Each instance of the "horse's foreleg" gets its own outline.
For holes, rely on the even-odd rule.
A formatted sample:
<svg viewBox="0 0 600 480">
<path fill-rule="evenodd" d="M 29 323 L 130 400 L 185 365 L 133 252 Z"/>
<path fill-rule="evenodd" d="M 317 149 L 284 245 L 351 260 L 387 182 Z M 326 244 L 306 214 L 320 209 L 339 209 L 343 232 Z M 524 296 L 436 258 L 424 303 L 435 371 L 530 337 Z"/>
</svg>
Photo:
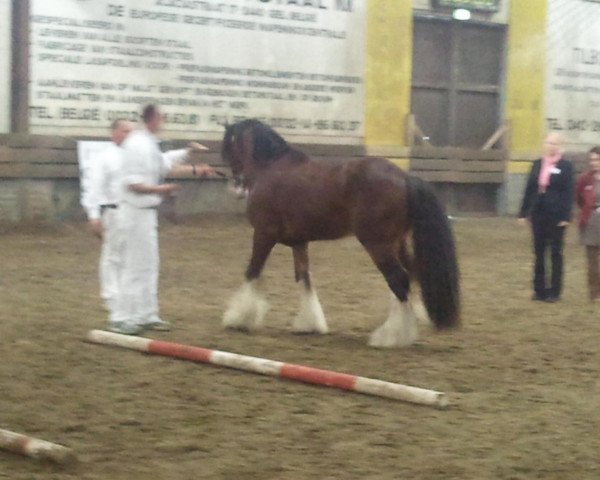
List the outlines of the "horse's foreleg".
<svg viewBox="0 0 600 480">
<path fill-rule="evenodd" d="M 390 303 L 390 310 L 387 320 L 372 333 L 369 343 L 370 346 L 386 348 L 407 346 L 412 344 L 417 340 L 418 334 L 416 319 L 411 305 L 408 299 L 410 288 L 410 276 L 398 258 L 387 245 L 365 245 L 374 262 L 383 275 L 393 293 Z"/>
<path fill-rule="evenodd" d="M 311 283 L 309 268 L 308 248 L 306 244 L 296 246 L 292 247 L 293 252 L 295 275 L 295 279 L 301 290 L 300 308 L 293 322 L 292 327 L 293 331 L 299 333 L 328 333 L 328 327 L 320 302 Z"/>
<path fill-rule="evenodd" d="M 275 244 L 275 242 L 260 235 L 255 232 L 253 242 L 253 247 L 251 259 L 246 272 L 246 282 L 234 295 L 230 300 L 228 308 L 223 317 L 223 326 L 227 328 L 233 328 L 248 331 L 262 327 L 264 317 L 268 309 L 268 304 L 266 300 L 259 290 L 259 278 L 266 261 L 271 251 Z"/>
</svg>

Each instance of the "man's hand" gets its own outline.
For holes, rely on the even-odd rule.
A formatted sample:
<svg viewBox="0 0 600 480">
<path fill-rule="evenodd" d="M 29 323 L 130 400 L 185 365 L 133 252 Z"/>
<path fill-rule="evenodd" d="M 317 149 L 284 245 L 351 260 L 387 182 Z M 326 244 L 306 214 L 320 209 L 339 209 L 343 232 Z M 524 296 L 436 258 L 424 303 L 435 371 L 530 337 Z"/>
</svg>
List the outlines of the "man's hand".
<svg viewBox="0 0 600 480">
<path fill-rule="evenodd" d="M 569 226 L 570 222 L 566 221 L 562 221 L 558 223 L 557 226 L 563 228 L 561 227 L 565 227 Z"/>
<path fill-rule="evenodd" d="M 197 164 L 193 166 L 193 171 L 195 175 L 201 177 L 205 177 L 210 175 L 214 175 L 215 171 L 210 165 L 206 164 Z"/>
<path fill-rule="evenodd" d="M 93 220 L 89 220 L 88 224 L 89 228 L 94 235 L 99 238 L 102 239 L 103 235 L 103 228 L 102 221 L 99 219 L 91 219 Z"/>
<path fill-rule="evenodd" d="M 181 187 L 181 186 L 177 184 L 173 183 L 166 183 L 160 185 L 156 187 L 157 191 L 155 192 L 165 197 L 168 197 L 173 195 L 182 188 Z"/>
<path fill-rule="evenodd" d="M 188 145 L 188 149 L 192 152 L 202 152 L 207 151 L 210 149 L 209 148 L 197 142 L 190 142 Z"/>
</svg>

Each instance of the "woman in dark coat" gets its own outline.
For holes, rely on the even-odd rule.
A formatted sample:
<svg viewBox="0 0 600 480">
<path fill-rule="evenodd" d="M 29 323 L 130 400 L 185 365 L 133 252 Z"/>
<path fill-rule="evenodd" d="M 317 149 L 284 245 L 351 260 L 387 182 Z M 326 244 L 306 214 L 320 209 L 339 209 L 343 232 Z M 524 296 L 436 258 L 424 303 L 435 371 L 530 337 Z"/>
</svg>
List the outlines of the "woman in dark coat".
<svg viewBox="0 0 600 480">
<path fill-rule="evenodd" d="M 564 158 L 561 137 L 555 133 L 551 133 L 545 138 L 542 158 L 534 162 L 528 178 L 519 217 L 522 222 L 529 216 L 532 229 L 535 259 L 533 284 L 534 290 L 533 300 L 552 302 L 558 301 L 562 290 L 564 233 L 570 221 L 573 200 L 574 180 L 573 168 L 570 162 Z M 545 258 L 549 250 L 551 261 L 551 269 L 550 282 L 547 281 Z"/>
<path fill-rule="evenodd" d="M 586 249 L 589 295 L 592 301 L 600 301 L 600 273 L 598 260 L 600 249 L 600 145 L 591 149 L 588 154 L 589 168 L 578 178 L 575 195 L 577 204 L 580 207 L 578 221 L 581 243 Z"/>
</svg>

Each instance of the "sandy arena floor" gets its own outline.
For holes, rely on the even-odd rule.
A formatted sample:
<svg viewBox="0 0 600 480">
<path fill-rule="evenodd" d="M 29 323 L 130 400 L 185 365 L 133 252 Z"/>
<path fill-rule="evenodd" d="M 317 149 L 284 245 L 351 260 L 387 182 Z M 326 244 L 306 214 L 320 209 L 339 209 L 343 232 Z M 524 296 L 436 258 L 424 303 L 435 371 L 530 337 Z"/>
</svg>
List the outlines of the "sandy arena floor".
<svg viewBox="0 0 600 480">
<path fill-rule="evenodd" d="M 531 255 L 528 231 L 507 219 L 465 219 L 454 222 L 462 274 L 464 328 L 444 335 L 422 327 L 419 344 L 405 350 L 381 351 L 365 346 L 369 334 L 386 317 L 389 295 L 384 281 L 354 239 L 311 245 L 312 272 L 332 333 L 324 337 L 291 335 L 288 326 L 298 303 L 289 249 L 277 247 L 264 272 L 271 307 L 264 332 L 251 335 L 223 331 L 219 322 L 228 298 L 240 284 L 250 250 L 250 229 L 242 218 L 204 216 L 179 226 L 162 224 L 161 315 L 174 324 L 174 331 L 146 336 L 297 363 L 446 391 L 453 406 L 445 411 L 94 345 L 81 342 L 88 329 L 105 327 L 106 319 L 97 295 L 98 242 L 81 226 L 67 226 L 55 232 L 13 232 L 0 235 L 0 426 L 74 447 L 80 458 L 80 464 L 65 468 L 39 464 L 22 457 L 0 452 L 0 478 L 97 480 L 196 479 L 400 479 L 425 480 L 448 479 L 600 479 L 600 306 L 587 302 L 583 253 L 571 230 L 566 251 L 566 287 L 562 302 L 553 305 L 530 302 Z"/>
</svg>

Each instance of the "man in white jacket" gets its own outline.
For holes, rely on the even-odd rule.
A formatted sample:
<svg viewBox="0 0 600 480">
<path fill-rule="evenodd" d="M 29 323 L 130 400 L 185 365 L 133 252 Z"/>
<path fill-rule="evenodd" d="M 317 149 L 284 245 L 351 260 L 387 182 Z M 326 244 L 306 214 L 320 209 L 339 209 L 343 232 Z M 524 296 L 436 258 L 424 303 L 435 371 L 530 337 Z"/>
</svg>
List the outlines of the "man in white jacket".
<svg viewBox="0 0 600 480">
<path fill-rule="evenodd" d="M 121 146 L 132 129 L 132 125 L 128 120 L 118 119 L 111 124 L 111 143 L 94 159 L 90 169 L 90 179 L 87 200 L 85 206 L 90 229 L 98 237 L 102 239 L 101 255 L 99 265 L 100 293 L 106 307 L 110 311 L 114 306 L 118 289 L 118 278 L 121 265 L 121 259 L 120 244 L 116 225 L 117 217 L 116 211 L 119 205 L 121 182 L 121 174 L 123 150 Z"/>
<path fill-rule="evenodd" d="M 193 142 L 188 149 L 174 150 L 163 154 L 159 147 L 159 140 L 156 136 L 160 129 L 163 121 L 161 113 L 156 105 L 148 105 L 144 110 L 142 116 L 144 127 L 131 133 L 123 144 L 124 154 L 121 203 L 118 210 L 120 235 L 123 240 L 123 265 L 115 311 L 111 312 L 109 329 L 119 333 L 135 335 L 145 329 L 168 330 L 170 325 L 159 317 L 158 300 L 159 253 L 158 249 L 157 209 L 163 198 L 169 197 L 180 187 L 173 183 L 162 183 L 166 175 L 171 172 L 188 172 L 201 177 L 213 173 L 213 169 L 207 165 L 180 165 L 192 150 L 205 150 L 206 148 Z"/>
</svg>

